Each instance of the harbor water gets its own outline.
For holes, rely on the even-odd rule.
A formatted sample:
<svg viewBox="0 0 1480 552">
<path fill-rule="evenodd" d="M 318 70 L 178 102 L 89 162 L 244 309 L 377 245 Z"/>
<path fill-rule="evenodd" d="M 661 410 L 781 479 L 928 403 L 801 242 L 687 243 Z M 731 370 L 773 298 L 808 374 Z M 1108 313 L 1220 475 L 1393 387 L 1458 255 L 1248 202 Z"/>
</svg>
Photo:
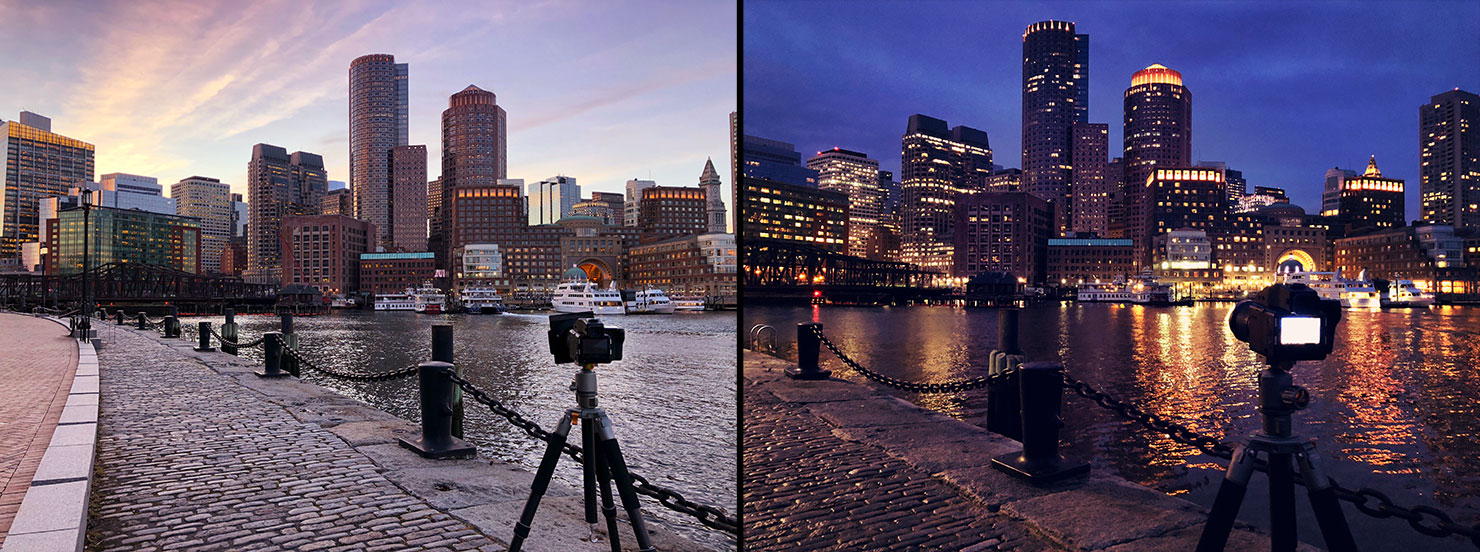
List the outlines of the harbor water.
<svg viewBox="0 0 1480 552">
<path fill-rule="evenodd" d="M 607 410 L 630 468 L 656 484 L 676 490 L 692 500 L 737 513 L 735 337 L 735 311 L 633 316 L 607 316 L 602 322 L 626 330 L 623 360 L 597 367 L 600 406 Z M 408 312 L 334 311 L 327 315 L 295 317 L 294 326 L 301 352 L 314 363 L 333 369 L 383 373 L 429 360 L 432 323 L 453 324 L 455 361 L 465 379 L 551 432 L 567 409 L 575 406 L 574 393 L 568 388 L 578 367 L 573 364 L 555 364 L 547 345 L 548 314 L 424 315 Z M 517 463 L 534 471 L 545 446 L 492 413 L 487 407 L 469 400 L 464 434 L 486 459 Z M 344 381 L 304 369 L 302 377 L 410 421 L 420 421 L 416 377 L 377 382 Z M 720 548 L 734 548 L 734 539 L 660 505 L 649 497 L 641 497 L 644 511 L 694 540 Z M 280 328 L 278 316 L 238 316 L 243 342 Z M 582 482 L 578 464 L 563 455 L 556 476 L 578 489 Z M 205 319 L 218 328 L 222 317 L 183 317 L 187 327 Z M 243 350 L 242 357 L 261 360 L 261 349 Z M 579 431 L 573 431 L 569 443 L 580 445 Z"/>
<path fill-rule="evenodd" d="M 1328 474 L 1347 488 L 1369 487 L 1386 493 L 1400 506 L 1434 505 L 1470 525 L 1480 520 L 1480 308 L 1450 306 L 1403 310 L 1344 310 L 1334 353 L 1324 361 L 1299 363 L 1292 372 L 1295 382 L 1311 391 L 1310 407 L 1294 415 L 1296 434 L 1314 438 Z M 1173 307 L 1064 303 L 1037 304 L 1020 313 L 1020 342 L 1028 361 L 1059 361 L 1078 378 L 1115 397 L 1228 442 L 1240 441 L 1260 427 L 1256 391 L 1262 361 L 1226 329 L 1231 303 Z M 997 310 L 944 307 L 809 307 L 746 307 L 743 327 L 766 323 L 778 329 L 783 354 L 795 359 L 796 323 L 819 322 L 832 342 L 863 365 L 895 378 L 937 382 L 984 375 L 987 355 L 997 346 Z M 1090 460 L 1095 468 L 1210 507 L 1227 463 L 1150 431 L 1068 391 L 1064 403 L 1064 454 Z M 1474 550 L 1459 538 L 1438 539 L 1417 533 L 1400 519 L 1374 519 L 1342 503 L 1358 543 L 1364 549 Z M 896 394 L 920 405 L 985 427 L 985 391 L 937 395 Z M 1267 479 L 1256 473 L 1239 519 L 1267 529 L 1269 525 Z M 1296 489 L 1300 539 L 1324 545 L 1304 491 Z M 822 360 L 837 378 L 862 379 L 823 349 Z"/>
</svg>

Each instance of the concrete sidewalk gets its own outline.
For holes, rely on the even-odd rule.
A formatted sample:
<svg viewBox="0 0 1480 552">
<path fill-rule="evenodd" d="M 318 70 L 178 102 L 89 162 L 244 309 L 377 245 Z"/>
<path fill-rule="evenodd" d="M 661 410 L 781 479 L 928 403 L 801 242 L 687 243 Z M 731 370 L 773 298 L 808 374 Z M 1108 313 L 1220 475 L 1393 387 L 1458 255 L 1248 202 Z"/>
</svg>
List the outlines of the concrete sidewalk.
<svg viewBox="0 0 1480 552">
<path fill-rule="evenodd" d="M 866 384 L 841 380 L 797 381 L 786 378 L 782 371 L 795 363 L 748 351 L 744 352 L 744 519 L 747 550 L 1046 550 L 1179 551 L 1195 549 L 1207 511 L 1193 503 L 1102 473 L 1045 487 L 1035 487 L 990 467 L 994 456 L 1021 450 L 1020 444 L 974 425 L 919 407 Z M 1240 523 L 1229 540 L 1228 550 L 1268 549 L 1268 537 Z"/>
<path fill-rule="evenodd" d="M 0 545 L 4 544 L 15 516 L 50 443 L 67 400 L 78 361 L 78 342 L 66 336 L 68 329 L 46 319 L 11 313 L 0 313 L 0 449 Z"/>
</svg>

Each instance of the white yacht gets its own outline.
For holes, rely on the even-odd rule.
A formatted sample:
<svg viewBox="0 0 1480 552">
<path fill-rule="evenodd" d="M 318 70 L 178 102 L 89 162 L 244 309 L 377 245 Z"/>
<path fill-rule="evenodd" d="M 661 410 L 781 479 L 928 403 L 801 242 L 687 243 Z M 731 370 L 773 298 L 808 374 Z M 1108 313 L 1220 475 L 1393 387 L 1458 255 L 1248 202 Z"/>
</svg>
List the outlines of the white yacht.
<svg viewBox="0 0 1480 552">
<path fill-rule="evenodd" d="M 702 297 L 696 296 L 680 296 L 676 295 L 671 298 L 674 312 L 701 312 L 705 310 L 706 306 L 705 301 Z"/>
<path fill-rule="evenodd" d="M 1363 278 L 1356 280 L 1343 279 L 1338 272 L 1318 272 L 1298 271 L 1284 274 L 1285 283 L 1303 283 L 1315 291 L 1324 299 L 1339 300 L 1344 308 L 1375 308 L 1381 306 L 1380 295 L 1372 285 Z"/>
<path fill-rule="evenodd" d="M 1142 275 L 1131 279 L 1117 278 L 1112 283 L 1082 283 L 1078 285 L 1076 298 L 1080 302 L 1105 302 L 1153 305 L 1169 305 L 1173 303 L 1171 285 L 1156 282 L 1150 275 Z"/>
<path fill-rule="evenodd" d="M 375 311 L 414 311 L 416 306 L 415 301 L 412 296 L 406 293 L 396 293 L 394 294 L 376 294 L 373 305 Z"/>
<path fill-rule="evenodd" d="M 589 280 L 587 274 L 577 266 L 566 270 L 562 276 L 563 282 L 557 286 L 551 300 L 552 306 L 557 312 L 570 313 L 590 312 L 596 315 L 618 315 L 625 314 L 621 293 L 613 288 L 603 289 Z"/>
<path fill-rule="evenodd" d="M 622 297 L 628 314 L 672 314 L 675 309 L 674 303 L 659 289 L 649 287 L 643 290 L 629 291 L 622 291 Z"/>
<path fill-rule="evenodd" d="M 1381 302 L 1381 307 L 1428 307 L 1434 304 L 1435 299 L 1434 295 L 1419 288 L 1410 280 L 1394 280 L 1389 285 L 1387 297 L 1383 298 Z"/>
<path fill-rule="evenodd" d="M 438 289 L 434 287 L 429 283 L 425 283 L 420 287 L 407 289 L 407 294 L 413 298 L 414 304 L 414 311 L 418 313 L 431 314 L 441 314 L 445 309 L 445 295 Z"/>
<path fill-rule="evenodd" d="M 503 298 L 492 287 L 466 287 L 459 294 L 459 299 L 469 314 L 498 314 L 504 312 Z"/>
</svg>

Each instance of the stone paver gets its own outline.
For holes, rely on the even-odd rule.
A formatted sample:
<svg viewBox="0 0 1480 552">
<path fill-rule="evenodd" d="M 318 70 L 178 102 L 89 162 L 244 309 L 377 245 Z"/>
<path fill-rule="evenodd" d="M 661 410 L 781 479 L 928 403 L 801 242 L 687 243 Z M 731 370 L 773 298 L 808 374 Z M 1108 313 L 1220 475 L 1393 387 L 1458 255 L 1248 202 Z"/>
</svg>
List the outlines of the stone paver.
<svg viewBox="0 0 1480 552">
<path fill-rule="evenodd" d="M 9 529 L 45 452 L 66 404 L 77 362 L 77 342 L 66 336 L 67 330 L 51 321 L 18 314 L 0 313 L 0 544 L 4 543 Z"/>
<path fill-rule="evenodd" d="M 101 405 L 97 475 L 89 528 L 90 550 L 237 550 L 266 549 L 331 550 L 407 549 L 497 550 L 503 547 L 466 523 L 436 509 L 389 481 L 372 461 L 326 429 L 301 422 L 282 407 L 149 337 L 122 331 L 100 355 Z"/>
</svg>

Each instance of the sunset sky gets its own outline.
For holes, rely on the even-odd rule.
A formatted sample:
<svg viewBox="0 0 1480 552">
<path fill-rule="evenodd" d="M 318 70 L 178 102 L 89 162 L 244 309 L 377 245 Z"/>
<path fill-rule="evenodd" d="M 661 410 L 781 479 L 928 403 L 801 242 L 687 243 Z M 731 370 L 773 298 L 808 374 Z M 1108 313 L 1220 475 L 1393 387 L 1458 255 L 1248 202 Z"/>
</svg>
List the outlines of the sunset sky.
<svg viewBox="0 0 1480 552">
<path fill-rule="evenodd" d="M 729 113 L 737 108 L 736 11 L 733 2 L 474 2 L 399 1 L 105 2 L 0 0 L 0 51 L 4 51 L 4 77 L 0 79 L 0 118 L 11 121 L 23 109 L 53 118 L 53 131 L 96 145 L 97 174 L 123 172 L 154 176 L 166 187 L 190 175 L 216 176 L 243 193 L 252 144 L 263 142 L 324 155 L 330 180 L 348 181 L 348 70 L 351 59 L 367 53 L 389 53 L 410 67 L 410 143 L 428 145 L 428 179 L 440 175 L 440 117 L 450 95 L 473 83 L 494 93 L 508 114 L 508 176 L 533 181 L 560 174 L 576 177 L 584 190 L 620 191 L 628 178 L 651 178 L 664 185 L 696 186 L 707 156 L 722 168 L 725 198 L 729 198 Z"/>
</svg>

